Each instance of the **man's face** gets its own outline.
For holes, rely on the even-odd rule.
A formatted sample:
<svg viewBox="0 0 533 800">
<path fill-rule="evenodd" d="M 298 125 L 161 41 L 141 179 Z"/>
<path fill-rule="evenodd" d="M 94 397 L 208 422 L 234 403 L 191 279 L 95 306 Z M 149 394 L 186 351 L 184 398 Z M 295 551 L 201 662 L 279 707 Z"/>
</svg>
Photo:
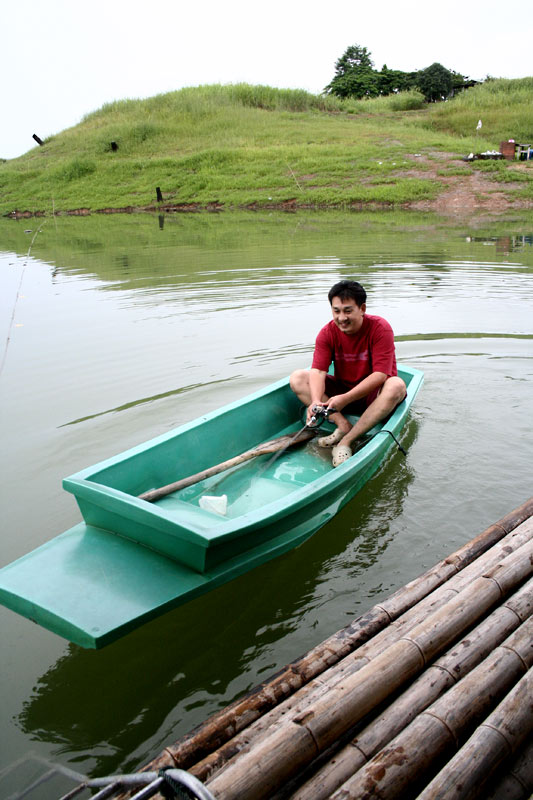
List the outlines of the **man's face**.
<svg viewBox="0 0 533 800">
<path fill-rule="evenodd" d="M 350 299 L 341 300 L 339 297 L 334 297 L 331 304 L 333 319 L 340 330 L 349 335 L 357 334 L 363 323 L 364 313 L 367 305 L 363 303 L 361 307 L 357 306 L 354 300 Z"/>
</svg>

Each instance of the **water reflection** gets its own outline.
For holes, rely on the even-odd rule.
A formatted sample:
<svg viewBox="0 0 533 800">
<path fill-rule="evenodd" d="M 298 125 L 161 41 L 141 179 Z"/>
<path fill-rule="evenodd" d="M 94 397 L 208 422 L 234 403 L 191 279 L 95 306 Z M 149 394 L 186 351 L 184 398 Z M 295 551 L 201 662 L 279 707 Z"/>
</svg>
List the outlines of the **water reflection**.
<svg viewBox="0 0 533 800">
<path fill-rule="evenodd" d="M 495 246 L 496 250 L 504 254 L 518 251 L 533 245 L 533 234 L 521 234 L 523 235 L 493 237 L 471 236 L 466 237 L 466 242 L 480 242 L 486 245 Z"/>
</svg>

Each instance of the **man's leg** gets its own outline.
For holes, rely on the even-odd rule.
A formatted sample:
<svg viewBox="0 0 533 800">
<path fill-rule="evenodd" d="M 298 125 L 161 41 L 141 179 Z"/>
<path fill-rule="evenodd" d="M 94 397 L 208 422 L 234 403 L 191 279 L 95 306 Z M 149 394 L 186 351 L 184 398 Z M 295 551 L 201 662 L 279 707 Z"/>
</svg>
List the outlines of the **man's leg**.
<svg viewBox="0 0 533 800">
<path fill-rule="evenodd" d="M 364 412 L 356 423 L 345 435 L 339 443 L 339 447 L 344 446 L 351 447 L 352 443 L 361 437 L 379 422 L 390 414 L 396 407 L 406 397 L 406 387 L 404 381 L 396 375 L 387 379 L 383 385 L 378 396 Z"/>
</svg>

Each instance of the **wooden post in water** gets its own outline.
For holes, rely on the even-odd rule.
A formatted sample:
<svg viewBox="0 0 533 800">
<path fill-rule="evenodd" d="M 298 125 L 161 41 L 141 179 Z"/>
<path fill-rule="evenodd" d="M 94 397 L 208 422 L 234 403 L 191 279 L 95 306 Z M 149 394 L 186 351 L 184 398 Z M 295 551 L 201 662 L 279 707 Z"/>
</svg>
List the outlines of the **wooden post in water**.
<svg viewBox="0 0 533 800">
<path fill-rule="evenodd" d="M 160 187 L 156 187 L 156 194 L 158 204 L 163 202 L 163 198 L 162 193 Z"/>
</svg>

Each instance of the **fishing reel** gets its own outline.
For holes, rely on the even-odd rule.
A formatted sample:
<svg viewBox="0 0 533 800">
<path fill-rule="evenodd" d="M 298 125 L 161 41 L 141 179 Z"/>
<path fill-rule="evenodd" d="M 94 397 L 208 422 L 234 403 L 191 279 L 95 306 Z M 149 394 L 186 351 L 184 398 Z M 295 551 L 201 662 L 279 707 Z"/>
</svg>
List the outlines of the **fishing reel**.
<svg viewBox="0 0 533 800">
<path fill-rule="evenodd" d="M 328 420 L 329 416 L 337 410 L 333 408 L 329 408 L 325 406 L 317 404 L 311 407 L 312 414 L 311 418 L 307 424 L 307 427 L 312 428 L 321 426 L 324 422 Z"/>
</svg>

